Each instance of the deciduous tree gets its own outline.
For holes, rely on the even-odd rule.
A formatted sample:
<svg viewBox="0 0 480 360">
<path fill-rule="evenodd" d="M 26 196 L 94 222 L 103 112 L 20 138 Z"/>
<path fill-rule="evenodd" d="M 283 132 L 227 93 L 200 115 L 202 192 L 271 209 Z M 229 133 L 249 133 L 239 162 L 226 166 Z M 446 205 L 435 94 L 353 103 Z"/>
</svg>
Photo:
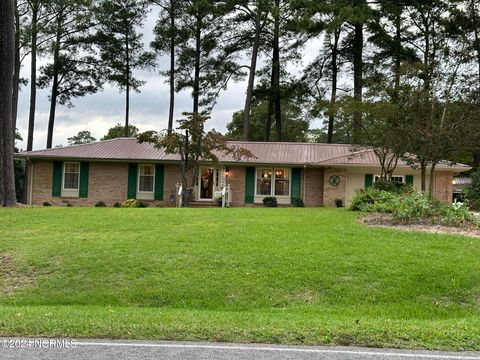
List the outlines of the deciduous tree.
<svg viewBox="0 0 480 360">
<path fill-rule="evenodd" d="M 229 155 L 238 160 L 253 156 L 248 150 L 229 144 L 223 135 L 214 130 L 204 131 L 204 125 L 208 118 L 205 114 L 191 113 L 184 113 L 185 118 L 178 121 L 179 125 L 177 130 L 170 133 L 166 132 L 147 131 L 138 136 L 139 142 L 143 142 L 152 143 L 157 149 L 161 149 L 170 154 L 178 154 L 181 160 L 182 206 L 189 207 L 192 199 L 193 189 L 197 181 L 199 173 L 199 161 L 211 161 L 215 164 L 219 164 L 219 154 Z"/>
</svg>

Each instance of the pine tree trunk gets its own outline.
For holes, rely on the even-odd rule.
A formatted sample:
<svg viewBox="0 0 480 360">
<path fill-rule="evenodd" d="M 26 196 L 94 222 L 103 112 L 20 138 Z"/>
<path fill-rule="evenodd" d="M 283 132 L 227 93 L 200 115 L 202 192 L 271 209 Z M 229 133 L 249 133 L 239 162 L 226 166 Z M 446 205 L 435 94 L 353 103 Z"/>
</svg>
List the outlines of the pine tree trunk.
<svg viewBox="0 0 480 360">
<path fill-rule="evenodd" d="M 480 87 L 480 36 L 479 31 L 480 23 L 478 19 L 478 17 L 476 5 L 476 0 L 472 0 L 471 5 L 471 10 L 474 33 L 475 45 L 477 59 L 478 73 L 479 89 Z"/>
<path fill-rule="evenodd" d="M 245 103 L 243 115 L 243 141 L 249 141 L 250 123 L 251 107 L 252 103 L 253 93 L 256 71 L 258 54 L 260 41 L 261 29 L 261 20 L 258 8 L 255 21 L 255 34 L 253 46 L 250 66 L 249 73 L 249 77 Z"/>
<path fill-rule="evenodd" d="M 176 47 L 175 40 L 175 35 L 171 35 L 170 42 L 170 81 L 169 85 L 170 87 L 169 114 L 168 123 L 168 134 L 171 134 L 173 129 L 174 108 L 175 100 L 175 45 Z M 175 29 L 175 16 L 174 1 L 172 0 L 170 2 L 170 23 L 171 29 Z"/>
<path fill-rule="evenodd" d="M 125 124 L 124 135 L 128 138 L 130 134 L 129 133 L 129 120 L 130 98 L 130 46 L 128 32 L 128 28 L 125 40 L 126 50 L 126 70 L 125 68 L 126 74 L 126 79 L 125 86 L 126 84 L 125 105 Z"/>
<path fill-rule="evenodd" d="M 332 50 L 332 81 L 331 94 L 329 114 L 327 136 L 327 143 L 333 143 L 333 136 L 335 117 L 336 112 L 335 108 L 336 104 L 337 89 L 338 75 L 338 46 L 340 35 L 340 28 L 336 28 L 334 32 L 334 42 Z"/>
<path fill-rule="evenodd" d="M 56 107 L 58 94 L 59 80 L 59 66 L 60 44 L 62 32 L 62 13 L 58 14 L 56 34 L 54 53 L 53 60 L 53 72 L 54 70 L 53 78 L 51 94 L 50 99 L 50 109 L 48 126 L 47 139 L 47 149 L 52 148 L 53 140 L 54 125 L 56 113 Z"/>
<path fill-rule="evenodd" d="M 12 95 L 15 55 L 15 38 L 14 7 L 13 0 L 3 0 L 0 4 L 0 103 L 0 143 L 1 147 L 0 154 L 0 189 L 0 205 L 11 207 L 15 206 L 16 202 L 13 160 L 13 142 L 12 119 Z"/>
<path fill-rule="evenodd" d="M 18 103 L 19 92 L 20 74 L 20 20 L 18 11 L 17 6 L 17 1 L 15 0 L 14 4 L 15 14 L 15 58 L 13 83 L 12 104 L 12 125 L 14 140 L 15 144 L 15 138 L 17 121 Z"/>
<path fill-rule="evenodd" d="M 473 23 L 475 44 L 477 60 L 478 72 L 478 89 L 480 89 L 480 37 L 479 30 L 480 24 L 478 21 L 477 10 L 475 4 L 475 0 L 472 0 L 471 7 L 472 19 Z M 475 169 L 480 169 L 480 150 L 474 150 L 473 153 L 473 164 L 472 164 Z"/>
<path fill-rule="evenodd" d="M 281 110 L 280 81 L 280 52 L 279 48 L 280 28 L 280 0 L 275 0 L 275 18 L 274 25 L 273 48 L 273 93 L 274 103 L 275 123 L 275 127 L 276 141 L 282 141 L 282 133 Z"/>
<path fill-rule="evenodd" d="M 395 81 L 394 85 L 395 87 L 394 98 L 395 102 L 398 98 L 398 91 L 400 84 L 400 80 L 401 76 L 400 71 L 401 71 L 402 51 L 402 47 L 401 16 L 401 12 L 395 17 L 395 27 L 396 31 L 395 38 L 395 63 L 394 67 L 395 77 Z"/>
<path fill-rule="evenodd" d="M 193 96 L 193 113 L 198 115 L 199 111 L 200 84 L 200 71 L 201 49 L 201 19 L 197 18 L 196 30 L 195 37 L 195 56 L 194 73 Z"/>
<path fill-rule="evenodd" d="M 272 118 L 274 110 L 273 91 L 274 82 L 273 79 L 273 70 L 272 68 L 270 83 L 270 87 L 268 97 L 268 103 L 266 120 L 265 125 L 264 139 L 265 143 L 270 141 L 270 136 L 272 125 Z"/>
<path fill-rule="evenodd" d="M 363 90 L 363 23 L 355 24 L 353 50 L 353 57 L 354 79 L 354 100 L 357 106 L 361 105 L 363 94 L 362 96 Z M 361 140 L 362 126 L 362 114 L 360 110 L 355 110 L 354 114 L 353 135 L 353 142 L 358 144 Z"/>
<path fill-rule="evenodd" d="M 28 125 L 27 146 L 26 150 L 30 152 L 33 148 L 33 140 L 35 119 L 36 103 L 36 92 L 37 86 L 36 82 L 37 76 L 37 53 L 38 17 L 39 7 L 38 0 L 34 0 L 32 3 L 31 38 L 31 58 L 30 81 L 30 97 L 29 120 Z"/>
</svg>

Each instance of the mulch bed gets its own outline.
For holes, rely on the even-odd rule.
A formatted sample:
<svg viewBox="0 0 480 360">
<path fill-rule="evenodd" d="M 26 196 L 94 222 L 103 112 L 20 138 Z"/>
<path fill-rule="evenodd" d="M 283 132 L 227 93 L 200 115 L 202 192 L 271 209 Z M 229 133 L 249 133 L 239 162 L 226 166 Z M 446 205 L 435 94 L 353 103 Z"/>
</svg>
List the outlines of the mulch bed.
<svg viewBox="0 0 480 360">
<path fill-rule="evenodd" d="M 371 226 L 389 228 L 406 231 L 420 231 L 437 234 L 442 234 L 461 235 L 480 238 L 480 229 L 472 223 L 467 223 L 457 227 L 432 224 L 430 221 L 420 221 L 413 223 L 404 224 L 394 220 L 391 214 L 375 213 L 370 213 L 359 219 L 360 223 Z"/>
</svg>

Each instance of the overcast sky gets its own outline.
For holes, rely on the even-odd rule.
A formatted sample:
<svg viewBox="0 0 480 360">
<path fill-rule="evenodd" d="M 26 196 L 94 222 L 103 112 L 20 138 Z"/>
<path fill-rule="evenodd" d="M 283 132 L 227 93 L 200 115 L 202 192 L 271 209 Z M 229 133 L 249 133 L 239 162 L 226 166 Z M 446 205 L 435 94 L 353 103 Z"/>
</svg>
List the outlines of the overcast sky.
<svg viewBox="0 0 480 360">
<path fill-rule="evenodd" d="M 124 93 L 120 93 L 118 89 L 105 84 L 104 91 L 73 100 L 74 108 L 69 108 L 57 105 L 53 145 L 67 145 L 67 138 L 83 130 L 90 130 L 93 136 L 98 140 L 107 133 L 108 129 L 118 123 L 124 123 Z M 130 122 L 138 127 L 141 131 L 166 129 L 168 120 L 169 90 L 164 77 L 159 76 L 157 72 L 150 72 L 142 71 L 136 75 L 147 82 L 141 89 L 141 93 L 132 93 L 130 103 Z M 225 132 L 227 124 L 231 119 L 233 113 L 243 108 L 246 88 L 246 80 L 238 83 L 230 83 L 227 90 L 222 92 L 207 124 L 208 129 L 214 128 L 221 132 Z M 46 147 L 47 127 L 49 112 L 49 89 L 39 89 L 37 93 L 37 103 L 33 149 L 41 149 Z M 29 87 L 24 87 L 20 93 L 17 128 L 25 141 L 16 143 L 19 147 L 24 149 L 26 145 L 29 105 Z M 191 111 L 192 103 L 191 94 L 187 92 L 176 94 L 176 114 L 175 119 L 179 119 L 183 111 Z M 143 30 L 144 36 L 144 43 L 148 45 L 152 39 L 152 32 L 157 16 L 157 10 L 155 9 L 149 14 Z M 314 58 L 319 49 L 320 41 L 316 41 L 305 47 L 303 63 L 306 64 Z M 27 58 L 22 65 L 22 76 L 28 79 L 29 63 Z M 168 58 L 159 59 L 159 64 L 168 64 Z M 319 127 L 319 123 L 312 123 L 311 128 Z"/>
</svg>

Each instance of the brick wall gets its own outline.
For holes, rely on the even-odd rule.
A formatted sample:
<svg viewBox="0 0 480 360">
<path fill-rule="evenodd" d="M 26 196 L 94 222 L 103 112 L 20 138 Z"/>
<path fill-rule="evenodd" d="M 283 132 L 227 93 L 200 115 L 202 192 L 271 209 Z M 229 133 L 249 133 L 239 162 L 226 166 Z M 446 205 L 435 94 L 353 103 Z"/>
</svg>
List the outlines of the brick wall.
<svg viewBox="0 0 480 360">
<path fill-rule="evenodd" d="M 324 196 L 324 169 L 320 168 L 306 168 L 302 169 L 301 182 L 301 196 L 305 203 L 305 207 L 314 207 L 323 206 Z"/>
<path fill-rule="evenodd" d="M 238 207 L 245 206 L 245 180 L 246 174 L 245 167 L 234 167 L 228 166 L 228 173 L 227 184 L 231 184 L 230 185 L 232 192 L 232 207 Z"/>
<path fill-rule="evenodd" d="M 45 202 L 49 202 L 54 205 L 64 205 L 68 202 L 74 206 L 92 206 L 99 201 L 105 202 L 108 206 L 112 206 L 115 202 L 122 202 L 127 199 L 128 177 L 128 163 L 100 162 L 90 162 L 89 175 L 88 198 L 72 198 L 52 197 L 52 187 L 53 165 L 53 161 L 35 161 L 33 165 L 33 184 L 32 205 L 41 205 Z M 179 165 L 165 165 L 164 201 L 146 201 L 152 206 L 175 206 L 175 202 L 170 201 L 170 194 L 175 194 L 175 184 L 181 181 L 180 170 Z"/>
<path fill-rule="evenodd" d="M 340 198 L 345 206 L 346 202 L 346 192 L 347 176 L 346 169 L 341 169 L 329 168 L 324 170 L 324 196 L 323 205 L 327 207 L 335 207 L 335 200 Z M 330 177 L 334 175 L 339 176 L 340 178 L 340 182 L 338 186 L 332 186 L 329 181 Z"/>
<path fill-rule="evenodd" d="M 31 197 L 33 205 L 40 205 L 46 201 L 56 204 L 60 205 L 61 201 L 57 202 L 53 200 L 52 196 L 52 186 L 53 166 L 53 162 L 49 161 L 35 161 L 32 163 L 33 169 L 33 178 L 28 180 L 33 182 L 27 184 L 29 187 L 29 196 L 31 190 Z M 33 184 L 32 189 L 30 189 L 31 184 Z"/>
<path fill-rule="evenodd" d="M 452 203 L 453 199 L 453 181 L 454 177 L 452 172 L 444 171 L 438 171 L 435 176 L 435 183 L 434 196 L 441 201 L 448 204 Z"/>
</svg>

